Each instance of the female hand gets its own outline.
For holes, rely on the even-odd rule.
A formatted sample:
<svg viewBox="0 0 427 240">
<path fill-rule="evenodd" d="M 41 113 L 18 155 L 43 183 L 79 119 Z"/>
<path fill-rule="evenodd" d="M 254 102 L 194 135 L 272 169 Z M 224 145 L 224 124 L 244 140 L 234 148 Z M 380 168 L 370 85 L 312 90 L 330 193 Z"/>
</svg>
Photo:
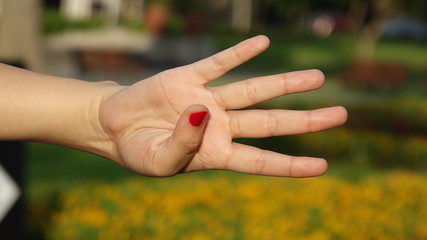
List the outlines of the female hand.
<svg viewBox="0 0 427 240">
<path fill-rule="evenodd" d="M 99 120 L 103 128 L 111 140 L 109 157 L 123 166 L 140 174 L 150 176 L 170 176 L 178 173 L 209 169 L 228 170 L 245 173 L 275 176 L 306 177 L 321 175 L 327 170 L 326 160 L 317 158 L 289 156 L 233 142 L 233 138 L 259 138 L 292 134 L 301 134 L 319 131 L 343 124 L 347 118 L 347 111 L 342 107 L 336 107 L 306 111 L 274 110 L 238 110 L 269 99 L 287 94 L 312 90 L 321 87 L 324 81 L 324 75 L 318 70 L 301 71 L 250 79 L 217 87 L 205 87 L 206 84 L 220 77 L 230 70 L 252 58 L 268 48 L 269 40 L 264 36 L 258 36 L 242 42 L 235 46 L 210 57 L 189 65 L 165 71 L 128 87 L 122 87 L 101 102 Z"/>
</svg>

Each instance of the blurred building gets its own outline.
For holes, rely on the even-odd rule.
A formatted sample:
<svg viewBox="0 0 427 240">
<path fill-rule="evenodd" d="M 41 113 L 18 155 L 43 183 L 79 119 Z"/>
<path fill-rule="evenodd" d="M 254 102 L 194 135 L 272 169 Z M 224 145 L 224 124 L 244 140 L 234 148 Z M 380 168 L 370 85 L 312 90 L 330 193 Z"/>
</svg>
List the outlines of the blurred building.
<svg viewBox="0 0 427 240">
<path fill-rule="evenodd" d="M 121 12 L 122 10 L 122 6 L 129 5 L 131 6 L 134 12 L 137 11 L 142 12 L 142 9 L 135 8 L 139 6 L 142 7 L 143 0 L 136 1 L 134 0 L 121 0 L 123 1 L 115 0 L 61 0 L 60 7 L 62 12 L 67 18 L 75 20 L 82 20 L 86 19 L 103 17 L 113 23 L 117 23 L 119 21 Z M 134 3 L 140 3 L 139 5 Z"/>
<path fill-rule="evenodd" d="M 249 32 L 252 27 L 254 13 L 257 0 L 200 0 L 196 1 L 192 0 L 151 1 L 145 0 L 55 0 L 64 16 L 70 19 L 77 20 L 86 20 L 94 18 L 103 18 L 112 23 L 118 23 L 121 17 L 136 19 L 143 19 L 149 5 L 166 5 L 173 10 L 178 10 L 188 13 L 194 11 L 194 6 L 206 6 L 201 10 L 205 12 L 224 12 L 229 13 L 229 23 L 232 28 L 240 32 Z M 215 19 L 215 21 L 220 21 L 224 19 Z M 48 1 L 53 2 L 53 0 Z"/>
<path fill-rule="evenodd" d="M 123 55 L 144 55 L 145 60 L 166 63 L 170 66 L 186 64 L 207 56 L 216 51 L 213 44 L 207 36 L 212 27 L 223 26 L 241 33 L 248 33 L 253 29 L 254 17 L 258 11 L 259 0 L 105 0 L 43 0 L 26 2 L 20 1 L 5 1 L 5 5 L 11 2 L 17 6 L 3 14 L 9 19 L 2 21 L 1 31 L 6 33 L 0 35 L 0 55 L 3 59 L 24 58 L 30 68 L 34 70 L 65 76 L 79 77 L 75 73 L 80 68 L 75 56 L 93 56 L 95 51 L 101 60 L 106 58 L 104 53 L 108 52 L 108 56 L 114 56 L 110 62 L 117 63 L 119 58 L 124 59 Z M 54 25 L 56 32 L 51 32 L 47 35 L 43 35 L 43 29 L 46 25 L 46 15 L 42 15 L 43 9 L 41 4 L 46 8 L 55 12 L 54 18 L 48 18 L 49 23 Z M 102 26 L 87 31 L 86 24 L 93 20 L 100 22 Z M 134 29 L 129 30 L 129 23 L 133 24 Z M 107 69 L 112 69 L 111 64 L 107 64 Z M 80 31 L 79 26 L 83 26 L 84 31 Z M 25 2 L 22 6 L 18 6 L 21 2 Z M 21 41 L 29 41 L 23 45 Z M 142 31 L 133 31 L 137 28 Z M 92 57 L 84 59 L 95 59 Z M 19 38 L 16 34 L 21 34 Z"/>
<path fill-rule="evenodd" d="M 41 6 L 39 1 L 35 0 L 28 1 L 24 0 L 2 0 L 0 7 L 0 59 L 1 61 L 16 65 L 23 65 L 32 70 L 41 72 L 45 72 L 45 66 L 43 61 L 42 42 L 41 17 Z"/>
<path fill-rule="evenodd" d="M 41 19 L 41 6 L 39 0 L 0 0 L 0 62 L 18 67 L 27 68 L 35 71 L 42 72 L 46 71 L 42 48 Z M 21 192 L 25 193 L 25 180 L 26 148 L 24 142 L 8 141 L 0 141 L 0 164 L 4 167 L 6 171 L 18 185 Z M 26 216 L 24 200 L 24 196 L 21 195 L 2 221 L 0 221 L 0 239 L 6 240 L 11 239 L 24 239 L 26 220 Z"/>
</svg>

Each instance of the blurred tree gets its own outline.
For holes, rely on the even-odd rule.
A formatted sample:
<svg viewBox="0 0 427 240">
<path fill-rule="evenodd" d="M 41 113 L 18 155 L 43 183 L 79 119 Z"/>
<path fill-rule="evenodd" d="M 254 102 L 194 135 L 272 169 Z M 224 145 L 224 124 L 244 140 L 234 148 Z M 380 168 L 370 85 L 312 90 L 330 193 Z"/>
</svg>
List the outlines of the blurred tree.
<svg viewBox="0 0 427 240">
<path fill-rule="evenodd" d="M 411 5 L 402 0 L 265 0 L 263 4 L 269 9 L 273 9 L 273 13 L 279 15 L 278 19 L 283 21 L 288 28 L 292 27 L 303 28 L 308 16 L 313 13 L 339 11 L 345 12 L 352 23 L 353 29 L 359 36 L 357 52 L 358 57 L 372 59 L 374 52 L 374 47 L 380 36 L 381 32 L 381 26 L 383 22 L 394 14 L 397 5 Z M 425 0 L 416 0 L 418 7 L 425 4 Z M 411 9 L 417 9 L 417 7 L 410 6 Z"/>
<path fill-rule="evenodd" d="M 232 0 L 232 5 L 231 24 L 233 29 L 242 33 L 246 33 L 250 31 L 252 27 L 252 25 L 253 19 L 252 21 L 253 13 L 253 0 Z"/>
<path fill-rule="evenodd" d="M 272 25 L 278 25 L 291 32 L 298 32 L 304 29 L 306 22 L 313 13 L 330 12 L 334 11 L 345 12 L 350 4 L 351 0 L 266 0 L 264 1 L 258 1 L 258 5 L 264 10 L 264 14 L 261 14 L 261 18 L 264 20 L 265 24 Z"/>
<path fill-rule="evenodd" d="M 394 13 L 396 9 L 392 1 L 396 0 L 347 0 L 350 4 L 350 9 L 349 13 L 352 17 L 356 24 L 356 29 L 355 29 L 358 34 L 357 51 L 357 57 L 363 59 L 372 60 L 374 57 L 374 52 L 377 41 L 380 39 L 381 33 L 381 27 L 387 19 L 389 19 Z"/>
<path fill-rule="evenodd" d="M 314 0 L 266 0 L 264 1 L 260 1 L 259 5 L 263 5 L 266 12 L 266 16 L 262 16 L 266 19 L 266 24 L 280 25 L 284 25 L 286 28 L 291 26 L 299 28 L 301 27 L 301 24 L 294 24 L 297 23 L 301 23 L 306 17 L 310 9 L 310 2 Z"/>
<path fill-rule="evenodd" d="M 53 8 L 54 8 L 58 9 L 60 6 L 60 0 L 43 0 L 42 2 L 44 7 Z"/>
<path fill-rule="evenodd" d="M 357 50 L 357 57 L 365 59 L 372 59 L 374 54 L 374 48 L 381 35 L 381 25 L 388 19 L 398 14 L 403 15 L 417 16 L 426 18 L 425 11 L 427 8 L 427 1 L 423 0 L 415 0 L 410 2 L 403 0 L 265 0 L 258 3 L 264 7 L 266 13 L 260 18 L 264 18 L 265 24 L 270 24 L 277 25 L 293 32 L 304 29 L 306 22 L 310 15 L 317 13 L 339 11 L 347 15 L 348 21 L 352 23 L 352 30 L 358 35 Z"/>
<path fill-rule="evenodd" d="M 207 15 L 207 1 L 193 0 L 173 0 L 172 3 L 172 8 L 174 13 L 176 22 L 182 22 L 180 28 L 182 28 L 181 31 L 192 36 L 199 36 L 206 31 L 208 18 Z"/>
<path fill-rule="evenodd" d="M 423 0 L 413 0 L 409 1 L 401 0 L 392 0 L 392 4 L 393 4 L 397 12 L 396 13 L 400 15 L 408 16 L 412 18 L 416 18 L 420 20 L 427 21 L 427 14 L 426 16 L 427 8 L 427 1 Z"/>
</svg>

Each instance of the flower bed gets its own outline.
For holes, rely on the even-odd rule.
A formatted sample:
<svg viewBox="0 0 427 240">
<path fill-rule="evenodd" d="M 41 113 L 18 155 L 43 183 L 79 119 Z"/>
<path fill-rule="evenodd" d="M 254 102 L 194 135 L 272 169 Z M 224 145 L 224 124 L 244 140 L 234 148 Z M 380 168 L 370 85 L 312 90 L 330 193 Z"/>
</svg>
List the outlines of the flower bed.
<svg viewBox="0 0 427 240">
<path fill-rule="evenodd" d="M 388 173 L 369 177 L 359 181 L 351 182 L 328 176 L 310 179 L 289 179 L 219 174 L 208 176 L 182 176 L 165 179 L 154 179 L 139 178 L 116 184 L 104 184 L 94 183 L 74 187 L 60 196 L 59 207 L 45 227 L 47 239 L 104 239 L 258 239 L 356 239 L 427 239 L 425 224 L 427 220 L 427 208 L 425 204 L 427 197 L 426 185 L 427 177 L 404 171 L 393 171 Z"/>
</svg>

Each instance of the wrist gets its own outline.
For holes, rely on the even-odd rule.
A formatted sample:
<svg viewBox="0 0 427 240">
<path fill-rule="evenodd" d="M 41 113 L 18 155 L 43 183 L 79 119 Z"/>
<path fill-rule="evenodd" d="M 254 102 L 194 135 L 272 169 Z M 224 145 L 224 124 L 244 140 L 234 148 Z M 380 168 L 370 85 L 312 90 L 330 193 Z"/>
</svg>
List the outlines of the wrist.
<svg viewBox="0 0 427 240">
<path fill-rule="evenodd" d="M 90 82 L 40 74 L 6 65 L 0 64 L 0 106 L 0 140 L 27 140 L 61 145 L 97 154 L 108 158 L 112 157 L 113 141 L 103 129 L 100 123 L 99 114 L 101 103 L 124 87 L 112 82 Z"/>
<path fill-rule="evenodd" d="M 69 134 L 73 136 L 75 137 L 66 141 L 70 141 L 64 145 L 80 150 L 95 154 L 113 160 L 117 158 L 115 141 L 111 134 L 108 132 L 102 124 L 100 117 L 100 110 L 103 102 L 126 87 L 112 81 L 105 81 L 101 82 L 92 83 L 88 91 L 87 96 L 89 96 L 88 100 L 82 105 L 82 111 L 81 122 L 76 122 L 77 126 L 75 127 L 80 131 L 76 134 Z"/>
</svg>

